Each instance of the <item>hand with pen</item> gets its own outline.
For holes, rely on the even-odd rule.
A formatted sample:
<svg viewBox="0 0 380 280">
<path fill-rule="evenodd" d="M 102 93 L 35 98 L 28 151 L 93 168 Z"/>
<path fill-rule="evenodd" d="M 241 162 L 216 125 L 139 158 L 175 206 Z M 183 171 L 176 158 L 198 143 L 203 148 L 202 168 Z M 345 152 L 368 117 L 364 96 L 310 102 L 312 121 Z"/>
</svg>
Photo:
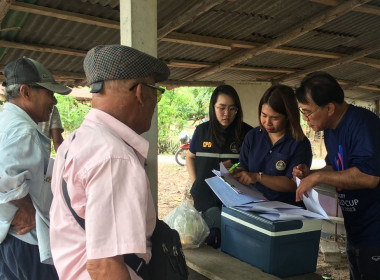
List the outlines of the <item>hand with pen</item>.
<svg viewBox="0 0 380 280">
<path fill-rule="evenodd" d="M 311 175 L 310 168 L 305 164 L 299 164 L 293 168 L 292 174 L 293 176 L 293 180 L 296 181 L 296 177 L 297 177 L 302 180 L 299 185 L 296 191 L 296 202 L 303 200 L 303 196 L 304 194 L 307 198 L 308 196 L 308 191 L 310 190 L 317 185 L 317 183 L 314 179 L 315 176 Z"/>
<path fill-rule="evenodd" d="M 243 169 L 238 167 L 240 163 L 240 162 L 233 164 L 232 164 L 231 160 L 225 160 L 227 161 L 223 161 L 222 163 L 227 170 L 229 171 L 230 175 L 235 174 L 243 170 L 245 169 Z"/>
<path fill-rule="evenodd" d="M 260 174 L 258 173 L 251 172 L 247 172 L 244 168 L 240 167 L 239 168 L 240 162 L 238 162 L 230 167 L 228 170 L 230 172 L 230 176 L 240 182 L 241 184 L 246 185 L 254 184 L 260 180 Z"/>
</svg>

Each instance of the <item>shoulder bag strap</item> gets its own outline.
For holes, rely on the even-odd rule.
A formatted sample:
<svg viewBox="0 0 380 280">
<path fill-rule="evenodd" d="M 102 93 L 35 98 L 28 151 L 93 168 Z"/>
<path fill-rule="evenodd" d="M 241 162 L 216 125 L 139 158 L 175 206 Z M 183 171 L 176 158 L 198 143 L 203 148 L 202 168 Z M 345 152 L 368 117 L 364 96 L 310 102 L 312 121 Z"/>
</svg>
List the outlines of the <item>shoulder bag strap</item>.
<svg viewBox="0 0 380 280">
<path fill-rule="evenodd" d="M 146 270 L 146 264 L 144 260 L 145 259 L 140 258 L 135 254 L 125 254 L 124 256 L 123 254 L 124 261 L 127 265 L 133 269 L 136 273 L 140 275 L 140 270 Z M 62 179 L 62 192 L 67 205 L 71 213 L 77 222 L 82 228 L 84 231 L 85 229 L 85 219 L 79 217 L 71 205 L 71 200 L 69 196 L 67 188 L 67 184 L 63 178 Z M 66 160 L 69 149 L 68 149 L 65 154 L 64 158 L 66 162 Z M 74 134 L 71 143 L 75 138 L 75 134 Z M 65 169 L 65 164 L 64 166 L 63 173 Z"/>
</svg>

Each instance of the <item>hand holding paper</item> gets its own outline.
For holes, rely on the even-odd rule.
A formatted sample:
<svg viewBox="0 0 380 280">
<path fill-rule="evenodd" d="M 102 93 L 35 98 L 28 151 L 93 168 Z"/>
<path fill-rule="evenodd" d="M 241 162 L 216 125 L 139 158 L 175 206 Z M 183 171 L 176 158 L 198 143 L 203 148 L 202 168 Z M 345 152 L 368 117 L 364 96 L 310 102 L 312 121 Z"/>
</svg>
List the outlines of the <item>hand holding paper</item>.
<svg viewBox="0 0 380 280">
<path fill-rule="evenodd" d="M 312 212 L 322 215 L 325 219 L 329 219 L 329 218 L 325 211 L 321 206 L 319 202 L 319 198 L 318 193 L 314 190 L 312 189 L 308 191 L 307 192 L 305 196 L 304 194 L 303 201 L 307 209 Z M 297 176 L 296 180 L 297 186 L 298 188 L 301 181 Z"/>
</svg>

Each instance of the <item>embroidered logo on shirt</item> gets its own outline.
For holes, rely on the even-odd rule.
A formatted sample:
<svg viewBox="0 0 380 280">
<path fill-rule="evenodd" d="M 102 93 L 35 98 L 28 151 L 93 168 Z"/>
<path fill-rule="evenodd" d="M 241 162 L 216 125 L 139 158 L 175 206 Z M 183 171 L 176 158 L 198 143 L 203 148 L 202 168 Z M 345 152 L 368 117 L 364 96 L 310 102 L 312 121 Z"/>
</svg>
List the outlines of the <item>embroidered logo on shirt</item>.
<svg viewBox="0 0 380 280">
<path fill-rule="evenodd" d="M 276 170 L 281 171 L 285 170 L 286 168 L 286 163 L 284 161 L 280 160 L 276 162 Z"/>
<path fill-rule="evenodd" d="M 233 153 L 239 153 L 239 148 L 235 142 L 233 142 L 232 144 L 231 142 L 230 149 Z"/>
<path fill-rule="evenodd" d="M 209 147 L 207 148 L 211 148 L 212 144 L 211 142 L 203 142 L 203 147 L 205 148 Z"/>
</svg>

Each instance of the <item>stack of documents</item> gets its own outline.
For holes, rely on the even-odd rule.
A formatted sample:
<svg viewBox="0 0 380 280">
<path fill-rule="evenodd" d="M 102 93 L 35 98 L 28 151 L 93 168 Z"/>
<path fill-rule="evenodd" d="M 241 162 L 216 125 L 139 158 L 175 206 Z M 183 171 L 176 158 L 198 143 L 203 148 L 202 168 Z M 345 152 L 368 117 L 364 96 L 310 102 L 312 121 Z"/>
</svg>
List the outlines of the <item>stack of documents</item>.
<svg viewBox="0 0 380 280">
<path fill-rule="evenodd" d="M 220 165 L 220 171 L 213 170 L 213 173 L 217 175 L 215 176 L 204 180 L 210 187 L 226 207 L 235 207 L 242 210 L 256 212 L 255 214 L 271 220 L 294 220 L 317 219 L 329 219 L 326 213 L 320 205 L 317 192 L 313 190 L 309 193 L 309 198 L 304 196 L 303 200 L 307 210 L 300 207 L 277 201 L 267 201 L 263 194 L 257 190 L 254 186 L 244 186 L 232 177 L 222 163 Z M 297 180 L 297 186 L 299 183 Z"/>
</svg>

